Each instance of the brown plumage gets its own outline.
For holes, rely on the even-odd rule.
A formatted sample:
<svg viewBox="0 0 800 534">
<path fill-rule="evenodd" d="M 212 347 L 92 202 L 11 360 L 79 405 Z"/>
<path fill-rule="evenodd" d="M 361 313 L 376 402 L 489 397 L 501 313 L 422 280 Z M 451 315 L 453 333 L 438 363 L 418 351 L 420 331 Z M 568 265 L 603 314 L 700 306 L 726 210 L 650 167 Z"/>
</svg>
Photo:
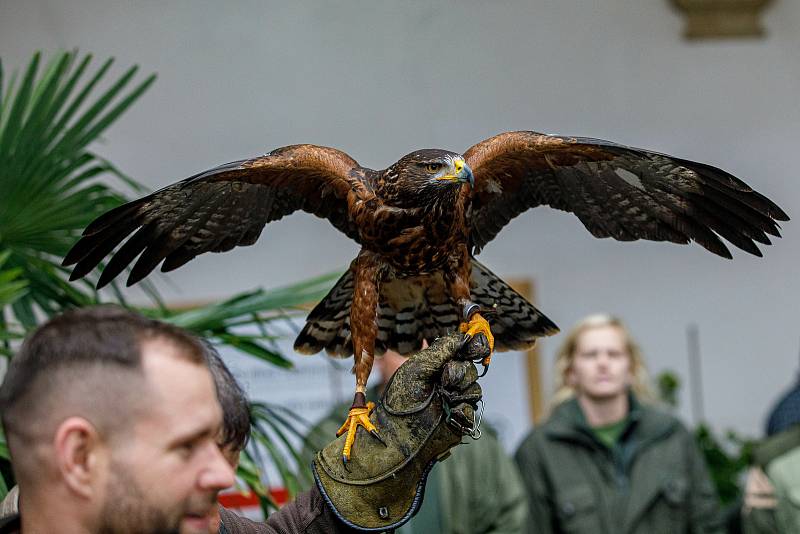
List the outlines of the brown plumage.
<svg viewBox="0 0 800 534">
<path fill-rule="evenodd" d="M 789 220 L 779 207 L 730 174 L 710 166 L 595 139 L 552 136 L 531 132 L 507 132 L 478 143 L 462 155 L 440 150 L 418 150 L 382 171 L 367 169 L 339 150 L 311 145 L 282 147 L 264 156 L 224 165 L 177 183 L 111 211 L 94 221 L 64 259 L 64 265 L 75 265 L 71 279 L 83 277 L 133 233 L 108 262 L 97 284 L 101 288 L 139 257 L 128 276 L 128 286 L 142 279 L 161 263 L 162 271 L 171 271 L 205 252 L 222 252 L 255 242 L 266 224 L 300 209 L 326 219 L 361 246 L 361 252 L 331 292 L 312 312 L 295 345 L 302 352 L 316 352 L 324 348 L 339 356 L 354 354 L 357 389 L 363 391 L 375 353 L 391 348 L 405 354 L 417 350 L 422 342 L 457 328 L 465 306 L 475 302 L 490 312 L 498 350 L 528 348 L 537 337 L 557 332 L 555 325 L 473 258 L 511 219 L 529 208 L 545 205 L 575 213 L 594 236 L 627 240 L 644 239 L 682 243 L 695 241 L 717 255 L 732 257 L 720 237 L 751 254 L 762 255 L 754 242 L 770 244 L 769 236 L 779 236 L 777 220 Z"/>
</svg>

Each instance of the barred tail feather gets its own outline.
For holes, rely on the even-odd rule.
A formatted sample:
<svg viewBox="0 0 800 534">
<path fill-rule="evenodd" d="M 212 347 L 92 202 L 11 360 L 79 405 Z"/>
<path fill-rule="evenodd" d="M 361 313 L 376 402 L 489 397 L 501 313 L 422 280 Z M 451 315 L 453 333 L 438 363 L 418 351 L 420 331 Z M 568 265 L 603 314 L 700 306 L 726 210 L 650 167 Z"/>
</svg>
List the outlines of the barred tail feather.
<svg viewBox="0 0 800 534">
<path fill-rule="evenodd" d="M 405 355 L 413 353 L 422 347 L 423 340 L 431 340 L 457 330 L 462 319 L 461 310 L 447 292 L 443 277 L 439 273 L 425 276 L 389 279 L 382 284 L 377 317 L 378 327 L 375 351 L 379 354 L 391 349 Z M 495 350 L 501 351 L 529 349 L 537 338 L 558 333 L 558 327 L 501 279 L 473 258 L 470 284 L 472 299 L 485 310 L 495 338 Z M 354 284 L 352 272 L 348 270 L 309 315 L 306 324 L 295 342 L 295 351 L 311 355 L 325 349 L 330 356 L 345 358 L 353 354 L 350 326 L 350 311 Z"/>
<path fill-rule="evenodd" d="M 294 345 L 295 351 L 304 354 L 316 354 L 325 348 L 329 355 L 341 358 L 352 356 L 352 342 L 350 328 L 350 310 L 353 296 L 354 282 L 353 272 L 348 269 L 340 278 L 329 292 L 308 315 L 305 325 L 296 339 Z"/>
<path fill-rule="evenodd" d="M 556 334 L 559 330 L 556 325 L 523 297 L 483 265 L 472 257 L 471 291 L 473 301 L 486 310 L 494 310 L 485 314 L 495 339 L 495 350 L 526 350 L 533 346 L 537 338 Z"/>
</svg>

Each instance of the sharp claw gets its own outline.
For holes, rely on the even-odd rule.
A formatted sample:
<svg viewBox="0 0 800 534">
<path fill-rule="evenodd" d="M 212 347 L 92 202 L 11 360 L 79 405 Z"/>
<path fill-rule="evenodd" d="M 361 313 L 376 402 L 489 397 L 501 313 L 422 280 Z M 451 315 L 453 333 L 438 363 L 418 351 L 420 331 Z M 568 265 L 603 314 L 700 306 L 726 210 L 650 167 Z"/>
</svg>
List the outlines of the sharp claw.
<svg viewBox="0 0 800 534">
<path fill-rule="evenodd" d="M 483 371 L 479 377 L 479 378 L 484 376 L 488 371 L 491 360 L 491 353 L 490 355 L 486 357 L 481 360 L 481 363 L 483 367 Z"/>
<path fill-rule="evenodd" d="M 458 344 L 456 352 L 462 352 L 468 343 L 470 339 L 470 335 L 465 333 L 462 337 Z"/>
<path fill-rule="evenodd" d="M 480 333 L 484 334 L 491 350 L 493 350 L 494 341 L 489 324 L 480 314 L 476 313 L 469 322 L 459 324 L 459 331 L 466 334 L 470 337 L 472 337 Z"/>
<path fill-rule="evenodd" d="M 460 331 L 464 333 L 462 343 L 468 342 L 472 339 L 477 339 L 481 334 L 484 338 L 489 350 L 489 355 L 480 360 L 484 367 L 481 377 L 486 374 L 491 356 L 494 349 L 494 338 L 491 332 L 488 322 L 482 317 L 480 313 L 474 313 L 468 323 L 462 323 L 459 327 Z M 483 339 L 480 339 L 481 343 L 483 346 Z M 473 360 L 477 363 L 478 359 Z"/>
<path fill-rule="evenodd" d="M 387 446 L 387 445 L 383 439 L 382 439 L 377 431 L 378 430 L 371 430 L 370 433 L 373 437 L 377 439 L 382 445 Z"/>
<path fill-rule="evenodd" d="M 348 469 L 348 465 L 351 455 L 351 449 L 356 439 L 358 427 L 362 427 L 376 438 L 386 447 L 386 444 L 377 432 L 375 426 L 368 418 L 369 414 L 373 411 L 375 406 L 374 402 L 369 402 L 363 407 L 355 407 L 350 409 L 346 420 L 337 433 L 337 436 L 347 434 L 342 452 L 342 459 L 345 469 Z"/>
</svg>

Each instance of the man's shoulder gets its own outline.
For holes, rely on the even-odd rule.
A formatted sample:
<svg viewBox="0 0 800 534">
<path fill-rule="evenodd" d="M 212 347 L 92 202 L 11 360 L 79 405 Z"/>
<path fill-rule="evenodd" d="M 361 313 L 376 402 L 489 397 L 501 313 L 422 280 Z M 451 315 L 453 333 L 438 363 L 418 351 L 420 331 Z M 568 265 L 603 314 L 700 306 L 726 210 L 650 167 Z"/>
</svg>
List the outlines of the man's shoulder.
<svg viewBox="0 0 800 534">
<path fill-rule="evenodd" d="M 271 534 L 275 532 L 264 523 L 254 522 L 232 511 L 220 506 L 219 510 L 221 522 L 219 532 L 222 534 Z"/>
<path fill-rule="evenodd" d="M 638 420 L 637 422 L 639 438 L 654 442 L 669 438 L 683 439 L 687 439 L 691 440 L 691 433 L 678 417 L 657 405 L 649 403 L 642 403 L 639 408 Z"/>
<path fill-rule="evenodd" d="M 773 482 L 781 485 L 786 488 L 796 488 L 800 479 L 800 447 L 794 447 L 776 458 L 767 466 L 767 474 Z M 800 492 L 792 491 L 792 499 L 795 501 L 800 501 Z"/>
<path fill-rule="evenodd" d="M 536 426 L 522 439 L 515 452 L 514 456 L 518 464 L 519 462 L 537 455 L 537 451 L 546 445 L 548 438 L 548 432 L 552 427 L 551 419 L 547 420 Z"/>
<path fill-rule="evenodd" d="M 800 447 L 800 425 L 796 425 L 786 430 L 772 436 L 766 439 L 759 444 L 754 452 L 754 459 L 756 464 L 765 468 L 775 460 L 783 456 L 789 452 Z"/>
<path fill-rule="evenodd" d="M 569 399 L 554 406 L 547 417 L 536 425 L 526 436 L 520 444 L 520 449 L 524 447 L 529 449 L 537 444 L 541 445 L 557 437 L 572 436 L 577 433 L 578 422 L 576 421 L 577 415 L 576 403 L 574 399 Z"/>
</svg>

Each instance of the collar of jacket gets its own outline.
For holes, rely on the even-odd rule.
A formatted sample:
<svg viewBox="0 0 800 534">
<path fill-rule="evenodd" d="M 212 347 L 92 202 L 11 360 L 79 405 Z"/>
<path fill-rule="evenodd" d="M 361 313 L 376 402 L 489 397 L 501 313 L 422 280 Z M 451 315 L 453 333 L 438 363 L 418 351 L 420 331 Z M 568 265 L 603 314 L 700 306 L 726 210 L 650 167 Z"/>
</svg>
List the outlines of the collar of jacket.
<svg viewBox="0 0 800 534">
<path fill-rule="evenodd" d="M 592 431 L 576 398 L 572 398 L 557 406 L 543 427 L 548 438 L 578 443 L 593 448 L 605 448 Z M 641 404 L 633 393 L 629 393 L 629 401 L 628 424 L 622 434 L 622 441 L 634 440 L 641 444 L 658 440 L 675 430 L 677 423 L 676 419 L 645 404 Z"/>
</svg>

